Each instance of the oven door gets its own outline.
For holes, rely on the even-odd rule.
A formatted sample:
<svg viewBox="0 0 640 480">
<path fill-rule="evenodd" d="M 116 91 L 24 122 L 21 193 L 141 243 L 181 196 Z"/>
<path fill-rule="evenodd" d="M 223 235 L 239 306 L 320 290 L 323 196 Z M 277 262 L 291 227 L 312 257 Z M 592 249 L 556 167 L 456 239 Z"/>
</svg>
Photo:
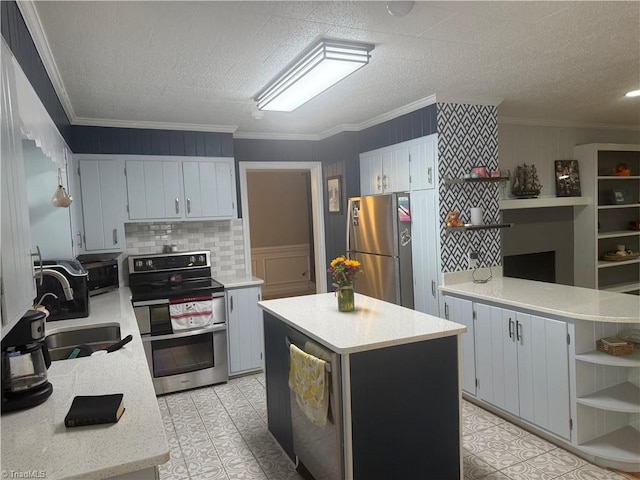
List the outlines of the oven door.
<svg viewBox="0 0 640 480">
<path fill-rule="evenodd" d="M 208 328 L 164 335 L 142 336 L 143 343 L 154 385 L 157 394 L 161 394 L 199 387 L 228 381 L 227 342 L 226 337 L 227 329 L 226 324 L 219 324 Z"/>
</svg>

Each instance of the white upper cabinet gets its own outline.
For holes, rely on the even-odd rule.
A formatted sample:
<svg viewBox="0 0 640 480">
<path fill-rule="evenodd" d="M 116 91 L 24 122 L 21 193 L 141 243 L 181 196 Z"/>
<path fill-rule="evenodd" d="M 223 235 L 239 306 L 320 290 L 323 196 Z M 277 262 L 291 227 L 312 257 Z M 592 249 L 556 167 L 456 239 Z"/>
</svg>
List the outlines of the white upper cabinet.
<svg viewBox="0 0 640 480">
<path fill-rule="evenodd" d="M 14 68 L 12 56 L 2 40 L 2 97 L 0 121 L 1 125 L 1 220 L 0 244 L 1 248 L 1 285 L 2 296 L 1 300 L 2 324 L 9 327 L 15 324 L 33 303 L 36 292 L 33 274 L 33 261 L 30 250 L 31 243 L 30 226 L 22 148 Z"/>
<path fill-rule="evenodd" d="M 409 149 L 407 145 L 400 146 L 396 145 L 394 149 L 388 152 L 383 155 L 383 178 L 382 182 L 385 193 L 390 192 L 399 192 L 408 191 L 410 187 L 409 160 Z"/>
<path fill-rule="evenodd" d="M 124 162 L 120 160 L 102 160 L 80 159 L 79 164 L 82 197 L 83 217 L 85 232 L 84 237 L 85 251 L 121 251 L 125 246 L 124 223 L 126 212 L 126 186 L 124 170 Z"/>
<path fill-rule="evenodd" d="M 182 195 L 180 189 L 179 166 L 178 162 L 170 161 L 144 161 L 132 160 L 126 162 L 126 174 L 129 220 L 168 219 L 180 218 L 185 207 L 181 201 Z"/>
<path fill-rule="evenodd" d="M 186 161 L 182 164 L 187 218 L 235 218 L 235 173 L 233 159 L 221 159 L 207 161 Z"/>
<path fill-rule="evenodd" d="M 410 190 L 415 191 L 415 190 L 434 189 L 437 183 L 437 134 L 434 134 L 411 141 L 409 146 L 410 160 L 409 168 L 410 174 Z"/>
<path fill-rule="evenodd" d="M 234 162 L 232 158 L 201 158 L 187 157 L 183 160 L 171 156 L 171 160 L 157 159 L 144 160 L 140 159 L 126 161 L 128 216 L 129 221 L 141 220 L 202 219 L 223 219 L 236 217 L 235 201 L 235 177 Z"/>
<path fill-rule="evenodd" d="M 361 195 L 363 196 L 383 193 L 382 178 L 382 174 L 383 154 L 379 151 L 373 151 L 360 154 L 360 163 Z"/>
<path fill-rule="evenodd" d="M 360 172 L 361 196 L 398 192 L 434 189 L 437 184 L 437 133 L 360 154 Z"/>
</svg>

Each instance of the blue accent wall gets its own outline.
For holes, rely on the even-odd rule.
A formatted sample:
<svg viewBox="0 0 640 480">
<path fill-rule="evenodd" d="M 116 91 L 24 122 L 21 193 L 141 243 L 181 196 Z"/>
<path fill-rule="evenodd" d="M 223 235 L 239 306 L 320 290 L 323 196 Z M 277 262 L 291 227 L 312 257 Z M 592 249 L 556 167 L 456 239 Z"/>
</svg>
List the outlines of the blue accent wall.
<svg viewBox="0 0 640 480">
<path fill-rule="evenodd" d="M 436 104 L 432 104 L 415 111 L 409 113 L 363 130 L 358 133 L 359 151 L 361 153 L 381 148 L 435 133 L 437 133 L 437 108 Z"/>
<path fill-rule="evenodd" d="M 150 155 L 195 156 L 234 157 L 234 141 L 231 133 L 222 133 L 172 130 L 144 129 L 85 126 L 72 126 L 72 137 L 71 148 L 74 153 Z"/>
</svg>

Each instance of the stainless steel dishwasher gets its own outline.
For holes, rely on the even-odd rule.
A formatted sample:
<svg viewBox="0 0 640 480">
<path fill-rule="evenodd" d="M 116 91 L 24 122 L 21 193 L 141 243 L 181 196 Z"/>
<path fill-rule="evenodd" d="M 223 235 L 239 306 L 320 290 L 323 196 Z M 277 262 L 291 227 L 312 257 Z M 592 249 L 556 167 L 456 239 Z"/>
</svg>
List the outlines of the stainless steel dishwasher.
<svg viewBox="0 0 640 480">
<path fill-rule="evenodd" d="M 344 480 L 343 432 L 342 423 L 341 366 L 340 355 L 323 347 L 313 340 L 296 331 L 291 331 L 287 341 L 287 349 L 292 342 L 302 350 L 327 362 L 326 367 L 326 379 L 328 383 L 329 399 L 329 411 L 326 425 L 322 427 L 315 426 L 301 410 L 296 400 L 296 394 L 290 390 L 290 398 L 292 422 L 293 446 L 294 452 L 297 458 L 297 467 L 301 463 L 313 476 L 317 480 Z"/>
</svg>

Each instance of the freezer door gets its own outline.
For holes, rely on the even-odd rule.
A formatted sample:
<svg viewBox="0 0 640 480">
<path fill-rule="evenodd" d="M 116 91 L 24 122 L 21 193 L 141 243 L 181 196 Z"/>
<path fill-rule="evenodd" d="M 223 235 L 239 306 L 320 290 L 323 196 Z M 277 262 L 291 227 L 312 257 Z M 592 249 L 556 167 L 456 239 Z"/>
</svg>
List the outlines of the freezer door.
<svg viewBox="0 0 640 480">
<path fill-rule="evenodd" d="M 348 252 L 359 252 L 372 253 L 380 255 L 398 256 L 398 249 L 396 239 L 398 234 L 395 219 L 396 214 L 395 195 L 374 195 L 373 196 L 357 197 L 349 199 L 348 226 Z"/>
<path fill-rule="evenodd" d="M 351 256 L 359 261 L 361 265 L 362 272 L 355 283 L 355 291 L 368 296 L 396 304 L 401 305 L 400 284 L 399 259 L 394 257 L 359 253 Z"/>
</svg>

